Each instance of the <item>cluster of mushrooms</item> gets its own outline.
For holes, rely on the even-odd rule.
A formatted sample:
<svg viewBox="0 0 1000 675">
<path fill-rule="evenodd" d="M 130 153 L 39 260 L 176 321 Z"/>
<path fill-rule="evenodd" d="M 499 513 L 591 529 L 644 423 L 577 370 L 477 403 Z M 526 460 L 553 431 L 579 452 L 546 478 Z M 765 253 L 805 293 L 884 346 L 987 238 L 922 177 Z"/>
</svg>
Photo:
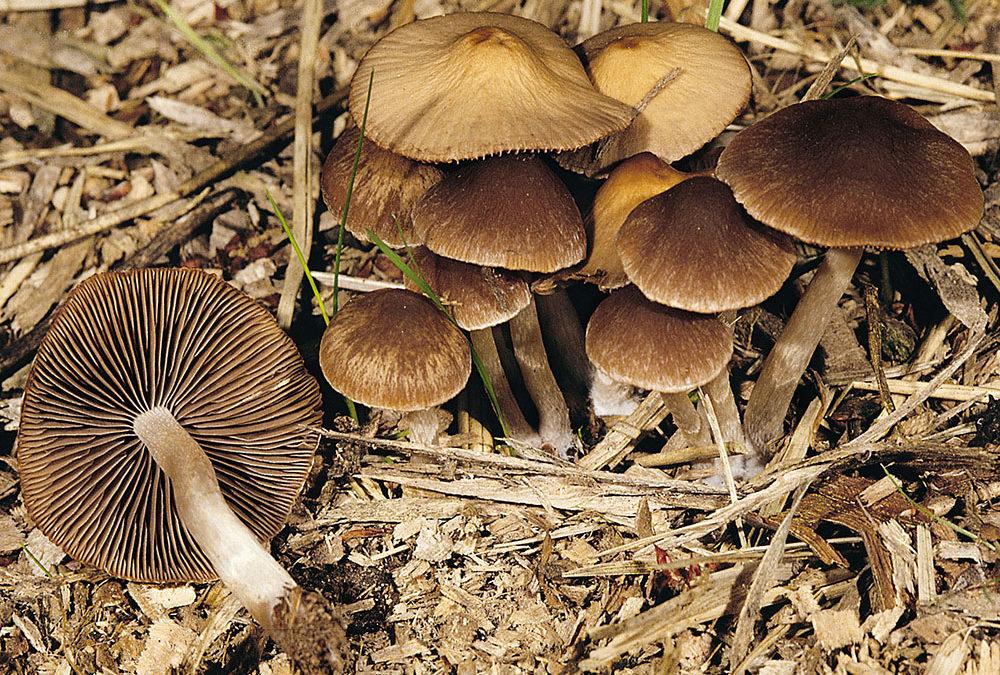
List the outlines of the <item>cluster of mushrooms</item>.
<svg viewBox="0 0 1000 675">
<path fill-rule="evenodd" d="M 689 175 L 669 166 L 715 138 L 748 104 L 751 86 L 745 57 L 726 39 L 696 26 L 663 22 L 620 27 L 595 36 L 573 51 L 545 26 L 522 18 L 492 13 L 464 13 L 417 21 L 394 30 L 372 48 L 360 64 L 349 96 L 352 115 L 365 129 L 345 132 L 325 163 L 323 197 L 338 214 L 346 198 L 357 143 L 362 149 L 346 226 L 359 239 L 374 235 L 405 252 L 449 308 L 453 321 L 416 291 L 384 290 L 357 296 L 331 320 L 319 349 L 322 371 L 335 390 L 367 406 L 401 411 L 414 440 L 432 442 L 441 424 L 433 409 L 465 388 L 471 369 L 471 343 L 485 365 L 510 437 L 565 453 L 575 443 L 567 408 L 542 342 L 542 325 L 552 327 L 598 407 L 613 406 L 627 386 L 661 392 L 674 416 L 677 443 L 705 443 L 710 432 L 688 394 L 698 387 L 719 418 L 722 440 L 746 444 L 763 460 L 768 442 L 780 434 L 792 393 L 866 246 L 899 249 L 952 238 L 977 225 L 984 203 L 969 153 L 904 105 L 874 96 L 813 101 L 786 107 L 734 136 L 713 170 Z M 93 276 L 77 287 L 58 311 L 26 383 L 17 449 L 24 503 L 38 528 L 69 555 L 124 579 L 159 582 L 204 581 L 218 576 L 307 673 L 343 667 L 344 621 L 323 598 L 300 589 L 262 544 L 282 528 L 312 462 L 323 412 L 319 390 L 292 343 L 266 311 L 217 278 L 197 270 L 153 269 Z M 729 386 L 732 334 L 723 317 L 768 298 L 784 284 L 795 260 L 793 238 L 830 249 L 760 373 L 742 420 Z M 549 288 L 580 278 L 611 292 L 591 315 L 584 339 L 574 337 L 575 312 L 560 291 L 534 298 L 531 282 L 543 277 Z M 506 323 L 520 375 L 538 410 L 538 427 L 528 424 L 511 389 L 491 328 Z M 551 163 L 592 176 L 606 175 L 585 218 Z M 572 359 L 580 343 L 587 356 Z"/>
<path fill-rule="evenodd" d="M 698 26 L 668 22 L 625 25 L 596 35 L 572 50 L 541 24 L 508 15 L 467 12 L 417 21 L 387 34 L 360 62 L 349 93 L 352 117 L 365 130 L 345 227 L 362 241 L 372 233 L 391 246 L 404 248 L 451 311 L 486 367 L 510 438 L 566 453 L 574 443 L 567 405 L 549 368 L 540 326 L 553 326 L 560 359 L 575 366 L 597 413 L 627 409 L 631 387 L 661 392 L 677 428 L 671 444 L 709 444 L 709 423 L 688 396 L 697 387 L 719 421 L 722 441 L 742 444 L 753 452 L 745 472 L 759 470 L 771 441 L 780 435 L 793 392 L 866 247 L 901 249 L 953 238 L 977 225 L 984 204 L 970 155 L 906 105 L 870 96 L 804 102 L 785 108 L 734 136 L 713 169 L 689 174 L 670 166 L 716 138 L 745 109 L 751 94 L 751 74 L 743 54 L 725 38 Z M 416 439 L 431 442 L 437 430 L 422 413 L 459 392 L 470 363 L 455 327 L 435 316 L 435 338 L 397 307 L 421 303 L 402 291 L 380 291 L 381 299 L 358 298 L 387 317 L 369 331 L 373 309 L 333 319 L 323 346 L 323 369 L 333 388 L 374 407 L 408 411 Z M 763 367 L 742 419 L 728 381 L 734 312 L 761 303 L 784 285 L 795 261 L 795 241 L 832 248 Z M 360 133 L 355 127 L 343 133 L 325 163 L 322 182 L 324 201 L 338 215 L 344 207 Z M 611 294 L 592 313 L 585 334 L 585 355 L 575 356 L 574 313 L 560 288 L 574 279 L 592 282 Z M 528 424 L 512 392 L 494 338 L 506 323 L 519 372 L 539 414 L 537 429 Z M 584 218 L 555 165 L 565 170 L 604 178 Z M 341 346 L 354 331 L 364 336 L 352 340 L 397 360 L 371 367 Z M 418 352 L 414 346 L 447 339 L 452 351 Z M 449 368 L 441 363 L 445 352 L 457 356 Z"/>
</svg>

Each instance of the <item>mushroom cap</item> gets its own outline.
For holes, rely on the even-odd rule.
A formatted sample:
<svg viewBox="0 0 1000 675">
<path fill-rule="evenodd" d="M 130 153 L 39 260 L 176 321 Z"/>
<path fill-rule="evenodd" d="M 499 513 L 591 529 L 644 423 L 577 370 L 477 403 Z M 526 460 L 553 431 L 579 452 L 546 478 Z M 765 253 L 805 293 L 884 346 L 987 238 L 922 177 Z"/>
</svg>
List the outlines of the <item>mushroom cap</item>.
<svg viewBox="0 0 1000 675">
<path fill-rule="evenodd" d="M 595 367 L 614 380 L 645 389 L 667 393 L 687 392 L 710 381 L 726 367 L 732 355 L 732 339 L 726 326 L 713 315 L 697 314 L 671 308 L 651 302 L 634 286 L 629 285 L 613 292 L 598 305 L 591 317 L 586 330 L 585 346 L 588 357 Z"/>
<path fill-rule="evenodd" d="M 615 246 L 615 237 L 629 213 L 645 200 L 669 189 L 688 178 L 688 174 L 678 171 L 651 153 L 644 152 L 627 159 L 614 168 L 596 192 L 591 210 L 584 222 L 590 244 L 588 256 L 585 263 L 573 276 L 594 278 L 603 291 L 623 286 L 629 282 Z"/>
<path fill-rule="evenodd" d="M 725 184 L 711 177 L 695 176 L 639 204 L 626 218 L 616 237 L 617 251 L 627 277 L 652 301 L 692 312 L 713 313 L 755 305 L 777 292 L 789 275 L 796 258 L 788 237 L 749 220 Z"/>
<path fill-rule="evenodd" d="M 586 238 L 581 215 L 568 189 L 540 158 L 534 155 L 504 155 L 469 162 L 460 166 L 427 192 L 412 211 L 415 231 L 425 246 L 441 256 L 480 265 L 538 272 L 553 272 L 580 261 L 586 253 Z"/>
<path fill-rule="evenodd" d="M 413 248 L 411 254 L 425 280 L 448 308 L 457 325 L 466 330 L 479 330 L 503 323 L 512 318 L 530 304 L 531 292 L 525 280 L 519 275 L 508 270 L 471 264 L 439 256 L 424 247 Z M 408 277 L 405 283 L 410 290 L 420 291 Z"/>
<path fill-rule="evenodd" d="M 46 536 L 74 558 L 125 579 L 160 582 L 205 581 L 217 575 L 176 514 L 170 482 L 133 431 L 133 417 L 155 406 L 165 406 L 203 449 L 214 467 L 222 493 L 233 511 L 261 541 L 271 538 L 284 524 L 309 470 L 318 437 L 306 427 L 322 423 L 320 391 L 291 341 L 265 309 L 218 278 L 194 269 L 146 269 L 93 276 L 75 288 L 60 308 L 40 346 L 25 388 L 18 441 L 18 463 L 24 502 L 33 521 Z"/>
<path fill-rule="evenodd" d="M 984 203 L 971 156 L 959 143 L 940 131 L 906 105 L 873 95 L 797 103 L 778 111 L 738 133 L 721 155 L 715 174 L 731 186 L 735 196 L 751 216 L 765 224 L 816 245 L 842 247 L 870 246 L 893 249 L 904 249 L 953 238 L 973 228 L 982 216 Z"/>
<path fill-rule="evenodd" d="M 422 295 L 401 289 L 383 289 L 355 297 L 332 318 L 322 337 L 319 355 L 322 372 L 332 387 L 352 400 L 367 406 L 402 411 L 423 410 L 443 403 L 460 392 L 471 374 L 471 351 L 463 334 L 441 311 Z"/>
<path fill-rule="evenodd" d="M 477 12 L 449 14 L 403 24 L 373 45 L 358 66 L 350 87 L 349 106 L 356 121 L 362 120 L 372 71 L 371 97 L 365 134 L 380 146 L 420 161 L 441 162 L 476 158 L 504 152 L 534 150 L 564 150 L 580 147 L 626 127 L 633 113 L 627 105 L 597 93 L 574 52 L 552 30 L 532 20 L 506 14 Z"/>
<path fill-rule="evenodd" d="M 424 192 L 439 181 L 443 174 L 437 167 L 419 163 L 381 148 L 369 140 L 364 138 L 354 182 L 345 229 L 360 240 L 368 241 L 367 228 L 391 247 L 403 247 L 399 232 L 401 228 L 408 244 L 420 243 L 414 239 L 410 210 Z M 320 179 L 323 199 L 329 209 L 339 220 L 347 197 L 360 131 L 354 126 L 346 128 L 336 142 L 325 160 Z"/>
<path fill-rule="evenodd" d="M 559 157 L 563 166 L 592 175 L 621 160 L 645 151 L 652 152 L 665 161 L 672 162 L 693 152 L 720 134 L 746 107 L 751 93 L 750 69 L 741 51 L 726 38 L 713 31 L 689 23 L 651 22 L 625 25 L 596 34 L 576 47 L 598 92 L 636 107 L 660 81 L 675 69 L 679 71 L 624 130 L 602 140 L 594 150 L 586 149 Z"/>
</svg>

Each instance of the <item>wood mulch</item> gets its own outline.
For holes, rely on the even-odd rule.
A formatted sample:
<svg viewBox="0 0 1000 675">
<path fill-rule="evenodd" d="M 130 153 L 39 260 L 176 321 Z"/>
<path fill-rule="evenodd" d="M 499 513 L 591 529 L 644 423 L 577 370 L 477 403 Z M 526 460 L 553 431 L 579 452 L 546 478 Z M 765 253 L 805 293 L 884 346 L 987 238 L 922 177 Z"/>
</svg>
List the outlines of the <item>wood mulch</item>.
<svg viewBox="0 0 1000 675">
<path fill-rule="evenodd" d="M 1000 292 L 1000 188 L 997 181 L 1000 10 L 989 0 L 964 0 L 965 22 L 945 0 L 862 8 L 819 0 L 729 0 L 720 29 L 747 52 L 756 74 L 752 104 L 715 145 L 764 114 L 798 100 L 826 69 L 832 84 L 904 100 L 967 147 L 977 160 L 988 211 L 975 232 L 939 246 L 886 257 L 895 289 L 880 318 L 888 333 L 882 360 L 896 411 L 885 415 L 858 329 L 826 341 L 824 362 L 800 389 L 778 457 L 765 472 L 731 493 L 702 484 L 685 460 L 658 455 L 670 426 L 656 396 L 625 420 L 585 420 L 581 457 L 565 462 L 525 447 L 501 453 L 469 449 L 462 435 L 430 449 L 394 439 L 390 423 L 351 426 L 337 397 L 327 390 L 328 422 L 304 497 L 271 547 L 297 580 L 344 607 L 350 618 L 351 668 L 361 672 L 523 672 L 1000 673 L 1000 609 L 995 599 L 1000 535 L 1000 403 L 1000 367 L 995 346 Z M 639 20 L 639 3 L 622 0 L 323 0 L 313 12 L 280 0 L 171 0 L 175 24 L 157 1 L 7 0 L 0 16 L 0 544 L 0 673 L 292 673 L 292 666 L 219 583 L 162 587 L 119 581 L 67 558 L 29 522 L 20 497 L 13 446 L 28 364 L 55 308 L 79 280 L 106 270 L 170 264 L 210 269 L 278 314 L 313 368 L 322 324 L 316 303 L 290 277 L 290 248 L 267 194 L 301 233 L 312 232 L 312 269 L 332 272 L 338 224 L 319 199 L 318 168 L 346 121 L 342 91 L 364 51 L 389 29 L 416 18 L 462 9 L 513 12 L 552 26 L 571 44 L 616 24 Z M 749 385 L 796 289 L 793 280 L 782 294 L 738 323 L 734 379 Z M 402 280 L 399 271 L 378 251 L 349 237 L 341 265 L 349 287 Z M 868 256 L 841 307 L 845 325 L 857 329 L 867 321 L 861 283 L 882 279 L 877 256 Z M 652 16 L 701 22 L 708 0 L 652 2 Z M 239 80 L 196 49 L 179 25 L 191 27 L 234 67 Z M 298 89 L 299 66 L 312 70 L 313 91 Z M 320 275 L 322 291 L 330 301 L 329 277 Z"/>
</svg>

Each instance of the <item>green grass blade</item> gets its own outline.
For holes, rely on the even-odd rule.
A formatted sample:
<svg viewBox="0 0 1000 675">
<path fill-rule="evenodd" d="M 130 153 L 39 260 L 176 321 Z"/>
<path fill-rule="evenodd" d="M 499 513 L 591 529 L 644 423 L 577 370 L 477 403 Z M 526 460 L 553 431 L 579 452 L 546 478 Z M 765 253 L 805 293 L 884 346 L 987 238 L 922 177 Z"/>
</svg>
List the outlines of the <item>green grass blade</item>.
<svg viewBox="0 0 1000 675">
<path fill-rule="evenodd" d="M 644 23 L 648 22 L 649 18 L 649 0 L 642 0 L 641 5 L 641 22 Z"/>
<path fill-rule="evenodd" d="M 843 90 L 858 82 L 875 77 L 875 74 L 865 74 L 855 78 L 844 84 L 839 86 L 821 97 L 823 99 L 829 99 L 836 95 Z"/>
<path fill-rule="evenodd" d="M 287 236 L 305 273 L 306 277 L 318 304 L 325 325 L 329 325 L 329 318 L 325 309 L 324 303 L 317 286 L 306 259 L 280 209 L 267 188 L 265 192 L 268 199 L 277 216 L 279 221 Z"/>
<path fill-rule="evenodd" d="M 299 260 L 321 312 L 325 325 L 329 325 L 330 320 L 327 314 L 323 300 L 304 254 L 298 244 L 279 207 L 268 190 L 265 190 L 266 195 L 274 210 Z M 355 422 L 359 422 L 356 404 L 348 396 L 342 396 L 350 416 Z"/>
<path fill-rule="evenodd" d="M 349 208 L 361 155 L 369 108 L 374 74 L 374 68 L 370 73 L 365 105 L 356 149 L 346 196 L 341 216 L 334 265 L 333 302 L 333 313 L 335 314 L 337 309 L 339 286 L 340 263 L 345 231 Z"/>
<path fill-rule="evenodd" d="M 722 12 L 722 8 L 724 0 L 711 0 L 706 17 L 706 28 L 714 32 L 718 32 L 720 20 Z"/>
<path fill-rule="evenodd" d="M 211 43 L 196 32 L 179 13 L 162 0 L 154 0 L 155 3 L 174 26 L 184 37 L 190 43 L 207 59 L 221 68 L 242 86 L 251 91 L 259 108 L 263 104 L 263 96 L 271 94 L 266 88 L 228 62 L 215 48 Z"/>
</svg>

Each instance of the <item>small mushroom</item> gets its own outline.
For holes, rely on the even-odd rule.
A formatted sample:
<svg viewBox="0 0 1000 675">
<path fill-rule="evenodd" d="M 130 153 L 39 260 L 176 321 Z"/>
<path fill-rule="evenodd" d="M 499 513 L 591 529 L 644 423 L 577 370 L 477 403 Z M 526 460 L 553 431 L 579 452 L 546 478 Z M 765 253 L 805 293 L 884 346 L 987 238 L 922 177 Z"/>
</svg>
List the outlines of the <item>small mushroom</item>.
<svg viewBox="0 0 1000 675">
<path fill-rule="evenodd" d="M 118 577 L 147 582 L 207 581 L 217 576 L 306 673 L 342 668 L 343 621 L 321 596 L 302 590 L 262 545 L 282 527 L 305 480 L 319 438 L 307 428 L 322 422 L 319 390 L 293 345 L 265 309 L 214 276 L 191 269 L 153 269 L 91 276 L 70 293 L 41 344 L 25 388 L 18 442 L 18 463 L 25 506 L 40 530 L 69 555 Z"/>
<path fill-rule="evenodd" d="M 687 441 L 696 444 L 708 444 L 710 437 L 708 430 L 688 397 L 688 392 L 713 380 L 724 370 L 732 355 L 732 339 L 726 326 L 714 316 L 688 312 L 667 307 L 648 301 L 635 286 L 630 285 L 613 292 L 598 305 L 591 317 L 586 330 L 586 351 L 595 367 L 613 380 L 660 393 L 679 430 Z"/>
<path fill-rule="evenodd" d="M 330 321 L 321 339 L 319 357 L 323 374 L 334 389 L 354 401 L 373 408 L 410 413 L 401 425 L 409 427 L 416 442 L 432 444 L 440 429 L 433 409 L 457 395 L 464 387 L 471 373 L 471 354 L 465 336 L 441 311 L 422 295 L 401 289 L 383 289 L 357 296 L 345 305 Z"/>
</svg>

